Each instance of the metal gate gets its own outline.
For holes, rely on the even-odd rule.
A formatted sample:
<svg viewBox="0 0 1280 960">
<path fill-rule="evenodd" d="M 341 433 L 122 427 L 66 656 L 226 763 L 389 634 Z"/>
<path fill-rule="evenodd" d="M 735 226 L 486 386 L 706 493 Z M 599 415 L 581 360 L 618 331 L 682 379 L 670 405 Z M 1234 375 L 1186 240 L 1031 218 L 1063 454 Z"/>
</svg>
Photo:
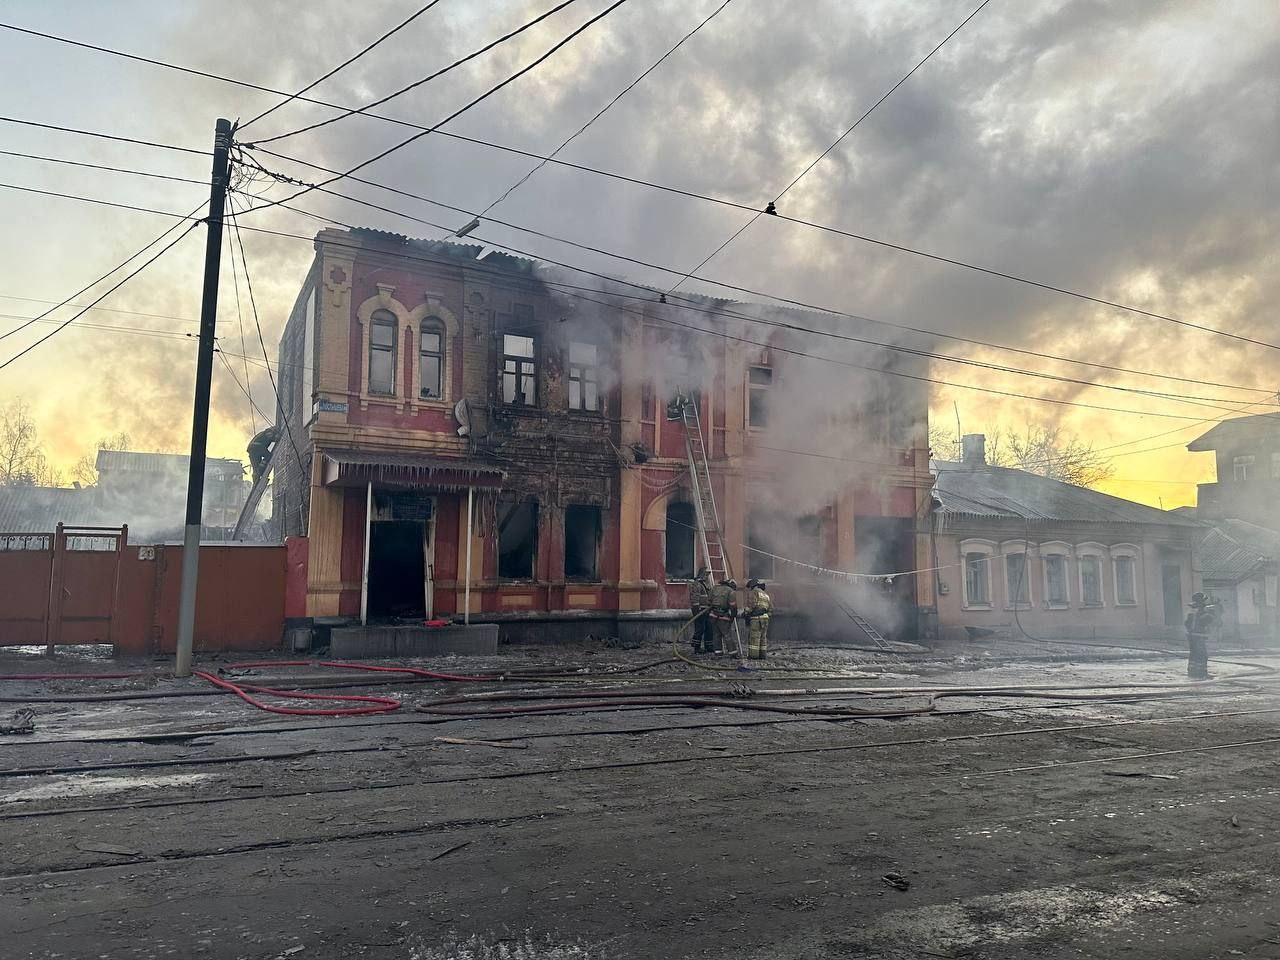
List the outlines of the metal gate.
<svg viewBox="0 0 1280 960">
<path fill-rule="evenodd" d="M 56 645 L 114 643 L 120 587 L 121 564 L 128 537 L 128 527 L 75 526 L 59 524 L 53 533 L 0 533 L 0 582 L 6 585 L 6 598 L 0 602 L 0 646 L 44 645 L 50 653 Z"/>
</svg>

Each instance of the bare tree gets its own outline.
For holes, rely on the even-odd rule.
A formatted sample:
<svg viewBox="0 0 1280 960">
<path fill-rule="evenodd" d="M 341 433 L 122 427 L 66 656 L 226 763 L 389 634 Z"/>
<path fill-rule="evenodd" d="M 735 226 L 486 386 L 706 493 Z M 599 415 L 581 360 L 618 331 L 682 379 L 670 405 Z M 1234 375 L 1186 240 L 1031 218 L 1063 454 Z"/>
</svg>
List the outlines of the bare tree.
<svg viewBox="0 0 1280 960">
<path fill-rule="evenodd" d="M 99 438 L 95 446 L 95 452 L 91 455 L 87 454 L 79 458 L 73 470 L 73 478 L 83 486 L 95 486 L 98 480 L 97 464 L 97 452 L 102 450 L 121 451 L 129 449 L 131 442 L 130 435 L 126 432 L 122 431 L 109 437 Z"/>
<path fill-rule="evenodd" d="M 986 460 L 989 465 L 1016 468 L 1082 487 L 1092 487 L 1112 477 L 1115 471 L 1113 462 L 1076 435 L 1065 433 L 1059 426 L 1027 423 L 1021 432 L 1005 434 L 999 428 L 986 431 Z M 958 461 L 962 455 L 960 439 L 943 427 L 930 426 L 930 445 L 934 456 L 940 459 Z"/>
<path fill-rule="evenodd" d="M 0 486 L 55 486 L 61 483 L 62 477 L 50 464 L 40 445 L 38 431 L 28 403 L 24 398 L 19 397 L 6 406 L 0 414 Z"/>
</svg>

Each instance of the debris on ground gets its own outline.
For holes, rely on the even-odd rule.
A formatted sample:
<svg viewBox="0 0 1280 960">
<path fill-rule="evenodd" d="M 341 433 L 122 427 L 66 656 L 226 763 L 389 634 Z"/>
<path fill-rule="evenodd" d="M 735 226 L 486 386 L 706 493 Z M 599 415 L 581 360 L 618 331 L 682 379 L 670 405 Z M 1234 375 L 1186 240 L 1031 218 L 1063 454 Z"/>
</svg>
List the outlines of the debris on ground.
<svg viewBox="0 0 1280 960">
<path fill-rule="evenodd" d="M 456 745 L 464 745 L 485 746 L 503 749 L 528 749 L 528 743 L 506 742 L 454 737 L 438 736 L 433 738 L 434 742 Z"/>
<path fill-rule="evenodd" d="M 5 723 L 0 723 L 0 734 L 31 734 L 35 732 L 35 711 L 31 708 L 19 708 L 14 713 L 9 721 Z"/>
<path fill-rule="evenodd" d="M 882 876 L 882 881 L 896 890 L 903 892 L 907 891 L 910 887 L 910 880 L 895 872 L 890 872 Z"/>
</svg>

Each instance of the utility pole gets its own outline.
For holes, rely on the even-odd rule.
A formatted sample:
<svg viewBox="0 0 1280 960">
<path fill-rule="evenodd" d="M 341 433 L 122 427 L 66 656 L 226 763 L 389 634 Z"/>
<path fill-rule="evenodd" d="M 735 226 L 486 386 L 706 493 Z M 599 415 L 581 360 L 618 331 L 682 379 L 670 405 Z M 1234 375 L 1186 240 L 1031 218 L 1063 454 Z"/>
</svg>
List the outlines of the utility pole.
<svg viewBox="0 0 1280 960">
<path fill-rule="evenodd" d="M 175 673 L 179 677 L 191 676 L 196 606 L 206 453 L 222 240 L 224 209 L 229 177 L 229 152 L 232 136 L 230 120 L 218 118 L 215 132 L 201 312 L 184 536 L 184 544 Z"/>
</svg>

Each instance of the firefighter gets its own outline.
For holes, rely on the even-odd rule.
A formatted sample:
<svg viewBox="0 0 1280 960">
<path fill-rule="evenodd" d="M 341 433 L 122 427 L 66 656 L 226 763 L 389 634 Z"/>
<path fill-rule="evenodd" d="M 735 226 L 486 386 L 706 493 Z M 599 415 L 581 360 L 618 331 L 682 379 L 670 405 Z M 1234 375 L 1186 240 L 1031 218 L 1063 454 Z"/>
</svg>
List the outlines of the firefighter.
<svg viewBox="0 0 1280 960">
<path fill-rule="evenodd" d="M 731 578 L 725 578 L 711 589 L 709 600 L 710 608 L 708 615 L 714 628 L 714 653 L 722 653 L 726 650 L 729 631 L 738 614 L 737 597 L 737 582 Z"/>
<path fill-rule="evenodd" d="M 747 581 L 747 591 L 743 616 L 748 625 L 749 641 L 749 658 L 762 660 L 766 658 L 768 632 L 772 603 L 763 581 L 754 578 Z"/>
<path fill-rule="evenodd" d="M 1208 666 L 1208 641 L 1220 625 L 1220 615 L 1217 603 L 1203 592 L 1195 592 L 1192 597 L 1190 605 L 1191 611 L 1185 621 L 1189 644 L 1188 677 L 1195 680 L 1209 679 Z"/>
<path fill-rule="evenodd" d="M 690 586 L 690 611 L 693 616 L 692 625 L 692 648 L 694 653 L 704 652 L 709 653 L 714 652 L 715 643 L 713 627 L 709 616 L 711 587 L 709 582 L 710 571 L 704 567 L 699 569 L 696 577 Z"/>
<path fill-rule="evenodd" d="M 269 426 L 254 436 L 248 445 L 247 450 L 251 462 L 253 483 L 256 485 L 270 460 L 271 453 L 280 436 L 279 429 L 274 426 Z"/>
</svg>

